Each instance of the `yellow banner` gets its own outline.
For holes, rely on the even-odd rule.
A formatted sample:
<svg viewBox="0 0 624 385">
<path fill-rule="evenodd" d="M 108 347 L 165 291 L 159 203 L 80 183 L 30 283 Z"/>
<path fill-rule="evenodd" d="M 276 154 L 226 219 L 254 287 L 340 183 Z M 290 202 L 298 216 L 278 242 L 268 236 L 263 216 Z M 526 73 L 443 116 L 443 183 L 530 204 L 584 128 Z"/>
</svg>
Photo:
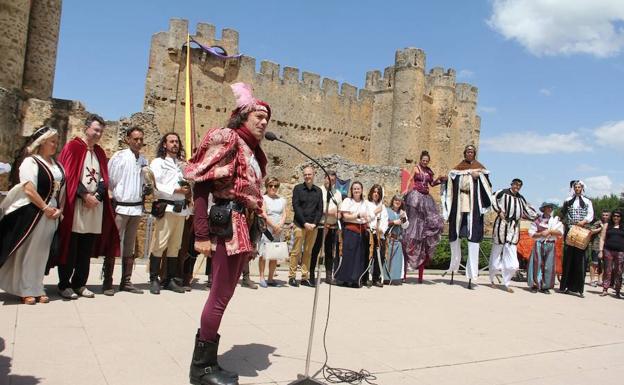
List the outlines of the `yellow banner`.
<svg viewBox="0 0 624 385">
<path fill-rule="evenodd" d="M 187 160 L 191 158 L 193 149 L 194 138 L 194 134 L 192 116 L 192 109 L 193 105 L 191 87 L 191 72 L 190 59 L 191 55 L 190 44 L 190 34 L 187 33 L 186 56 L 186 65 L 185 88 L 185 154 Z"/>
</svg>

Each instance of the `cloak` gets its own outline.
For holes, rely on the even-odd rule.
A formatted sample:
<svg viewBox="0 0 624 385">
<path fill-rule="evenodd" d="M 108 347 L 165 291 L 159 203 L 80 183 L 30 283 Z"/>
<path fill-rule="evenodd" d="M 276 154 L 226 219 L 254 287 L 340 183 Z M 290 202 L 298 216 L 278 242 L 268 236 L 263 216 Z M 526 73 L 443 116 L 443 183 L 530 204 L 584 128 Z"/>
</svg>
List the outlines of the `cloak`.
<svg viewBox="0 0 624 385">
<path fill-rule="evenodd" d="M 66 144 L 59 155 L 57 161 L 64 167 L 66 175 L 66 200 L 63 212 L 63 219 L 59 227 L 60 243 L 60 249 L 59 256 L 49 261 L 50 267 L 61 265 L 66 263 L 72 229 L 78 185 L 82 178 L 82 171 L 87 150 L 87 144 L 77 136 Z M 94 250 L 95 254 L 89 257 L 107 256 L 112 257 L 120 257 L 120 241 L 118 231 L 114 219 L 114 213 L 110 199 L 107 193 L 103 197 L 103 216 L 102 231 L 96 238 Z M 93 149 L 98 160 L 101 175 L 107 190 L 108 189 L 109 179 L 106 154 L 102 148 L 96 144 Z"/>
</svg>

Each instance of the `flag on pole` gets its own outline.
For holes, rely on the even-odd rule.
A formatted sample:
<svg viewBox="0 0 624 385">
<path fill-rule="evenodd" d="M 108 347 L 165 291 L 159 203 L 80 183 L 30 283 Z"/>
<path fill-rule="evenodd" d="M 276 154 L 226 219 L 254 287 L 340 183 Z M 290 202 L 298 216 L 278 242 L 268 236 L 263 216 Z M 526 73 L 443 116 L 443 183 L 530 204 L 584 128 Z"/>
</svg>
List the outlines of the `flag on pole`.
<svg viewBox="0 0 624 385">
<path fill-rule="evenodd" d="M 187 32 L 186 53 L 186 65 L 185 88 L 185 154 L 186 160 L 190 159 L 192 155 L 192 152 L 195 146 L 195 129 L 193 119 L 193 105 L 191 85 L 191 72 L 190 59 L 191 55 L 190 44 L 190 34 Z"/>
</svg>

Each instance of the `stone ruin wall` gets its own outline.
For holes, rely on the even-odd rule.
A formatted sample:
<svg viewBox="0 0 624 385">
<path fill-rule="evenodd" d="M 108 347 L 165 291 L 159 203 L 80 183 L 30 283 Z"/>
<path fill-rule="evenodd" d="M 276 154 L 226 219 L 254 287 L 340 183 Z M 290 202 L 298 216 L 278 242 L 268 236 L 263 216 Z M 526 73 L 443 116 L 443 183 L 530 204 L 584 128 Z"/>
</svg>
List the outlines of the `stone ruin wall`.
<svg viewBox="0 0 624 385">
<path fill-rule="evenodd" d="M 194 114 L 198 140 L 208 128 L 225 125 L 235 100 L 228 85 L 239 80 L 253 85 L 255 95 L 271 104 L 273 113 L 269 129 L 314 157 L 336 154 L 355 164 L 370 165 L 388 165 L 412 169 L 423 149 L 430 151 L 434 172 L 444 173 L 461 159 L 464 145 L 470 143 L 478 145 L 480 119 L 476 114 L 477 88 L 465 83 L 456 83 L 455 71 L 435 67 L 426 73 L 425 54 L 421 49 L 409 48 L 396 52 L 394 65 L 380 71 L 366 73 L 366 86 L 362 89 L 292 67 L 285 67 L 263 60 L 256 72 L 256 59 L 246 56 L 236 59 L 221 60 L 194 48 L 191 53 Z M 186 53 L 182 49 L 189 26 L 187 20 L 171 19 L 169 30 L 153 34 L 145 91 L 144 112 L 153 113 L 155 124 L 161 133 L 172 131 L 184 134 L 184 77 Z M 269 158 L 269 174 L 291 183 L 297 181 L 297 166 L 306 159 L 287 146 L 277 143 L 265 143 L 264 147 Z M 238 32 L 224 28 L 218 40 L 214 25 L 199 23 L 193 38 L 205 45 L 220 45 L 231 55 L 238 54 Z"/>
</svg>

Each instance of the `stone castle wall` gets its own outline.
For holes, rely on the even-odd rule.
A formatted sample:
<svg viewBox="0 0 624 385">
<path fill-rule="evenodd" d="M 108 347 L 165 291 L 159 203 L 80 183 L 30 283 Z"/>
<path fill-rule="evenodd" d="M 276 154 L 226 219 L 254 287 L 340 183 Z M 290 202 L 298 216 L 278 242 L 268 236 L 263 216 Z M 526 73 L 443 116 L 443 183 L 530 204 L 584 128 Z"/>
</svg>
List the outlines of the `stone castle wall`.
<svg viewBox="0 0 624 385">
<path fill-rule="evenodd" d="M 0 67 L 0 87 L 10 90 L 18 90 L 24 93 L 28 96 L 46 100 L 52 96 L 60 24 L 61 6 L 62 0 L 1 0 L 0 5 Z"/>
<path fill-rule="evenodd" d="M 235 100 L 228 85 L 240 81 L 253 84 L 255 96 L 269 102 L 273 111 L 269 129 L 314 157 L 337 154 L 354 163 L 373 165 L 388 165 L 411 168 L 418 160 L 421 150 L 426 149 L 430 152 L 434 171 L 445 172 L 461 159 L 463 146 L 469 143 L 478 145 L 480 121 L 476 113 L 477 87 L 455 82 L 455 70 L 436 68 L 426 73 L 426 57 L 424 51 L 414 48 L 407 48 L 396 52 L 394 65 L 385 69 L 383 76 L 379 70 L 366 73 L 366 86 L 362 89 L 295 68 L 264 61 L 256 72 L 256 59 L 246 56 L 236 59 L 221 60 L 194 48 L 191 53 L 194 116 L 198 140 L 210 127 L 223 126 L 230 115 Z M 154 123 L 161 133 L 172 131 L 184 134 L 185 52 L 182 48 L 189 26 L 187 20 L 171 19 L 169 31 L 153 34 L 145 92 L 144 110 L 154 114 Z M 264 146 L 269 156 L 269 173 L 285 181 L 294 179 L 293 167 L 304 160 L 295 151 L 281 144 L 268 143 Z M 215 26 L 199 23 L 193 37 L 202 44 L 223 46 L 231 56 L 238 53 L 238 32 L 225 28 L 217 40 Z"/>
</svg>

